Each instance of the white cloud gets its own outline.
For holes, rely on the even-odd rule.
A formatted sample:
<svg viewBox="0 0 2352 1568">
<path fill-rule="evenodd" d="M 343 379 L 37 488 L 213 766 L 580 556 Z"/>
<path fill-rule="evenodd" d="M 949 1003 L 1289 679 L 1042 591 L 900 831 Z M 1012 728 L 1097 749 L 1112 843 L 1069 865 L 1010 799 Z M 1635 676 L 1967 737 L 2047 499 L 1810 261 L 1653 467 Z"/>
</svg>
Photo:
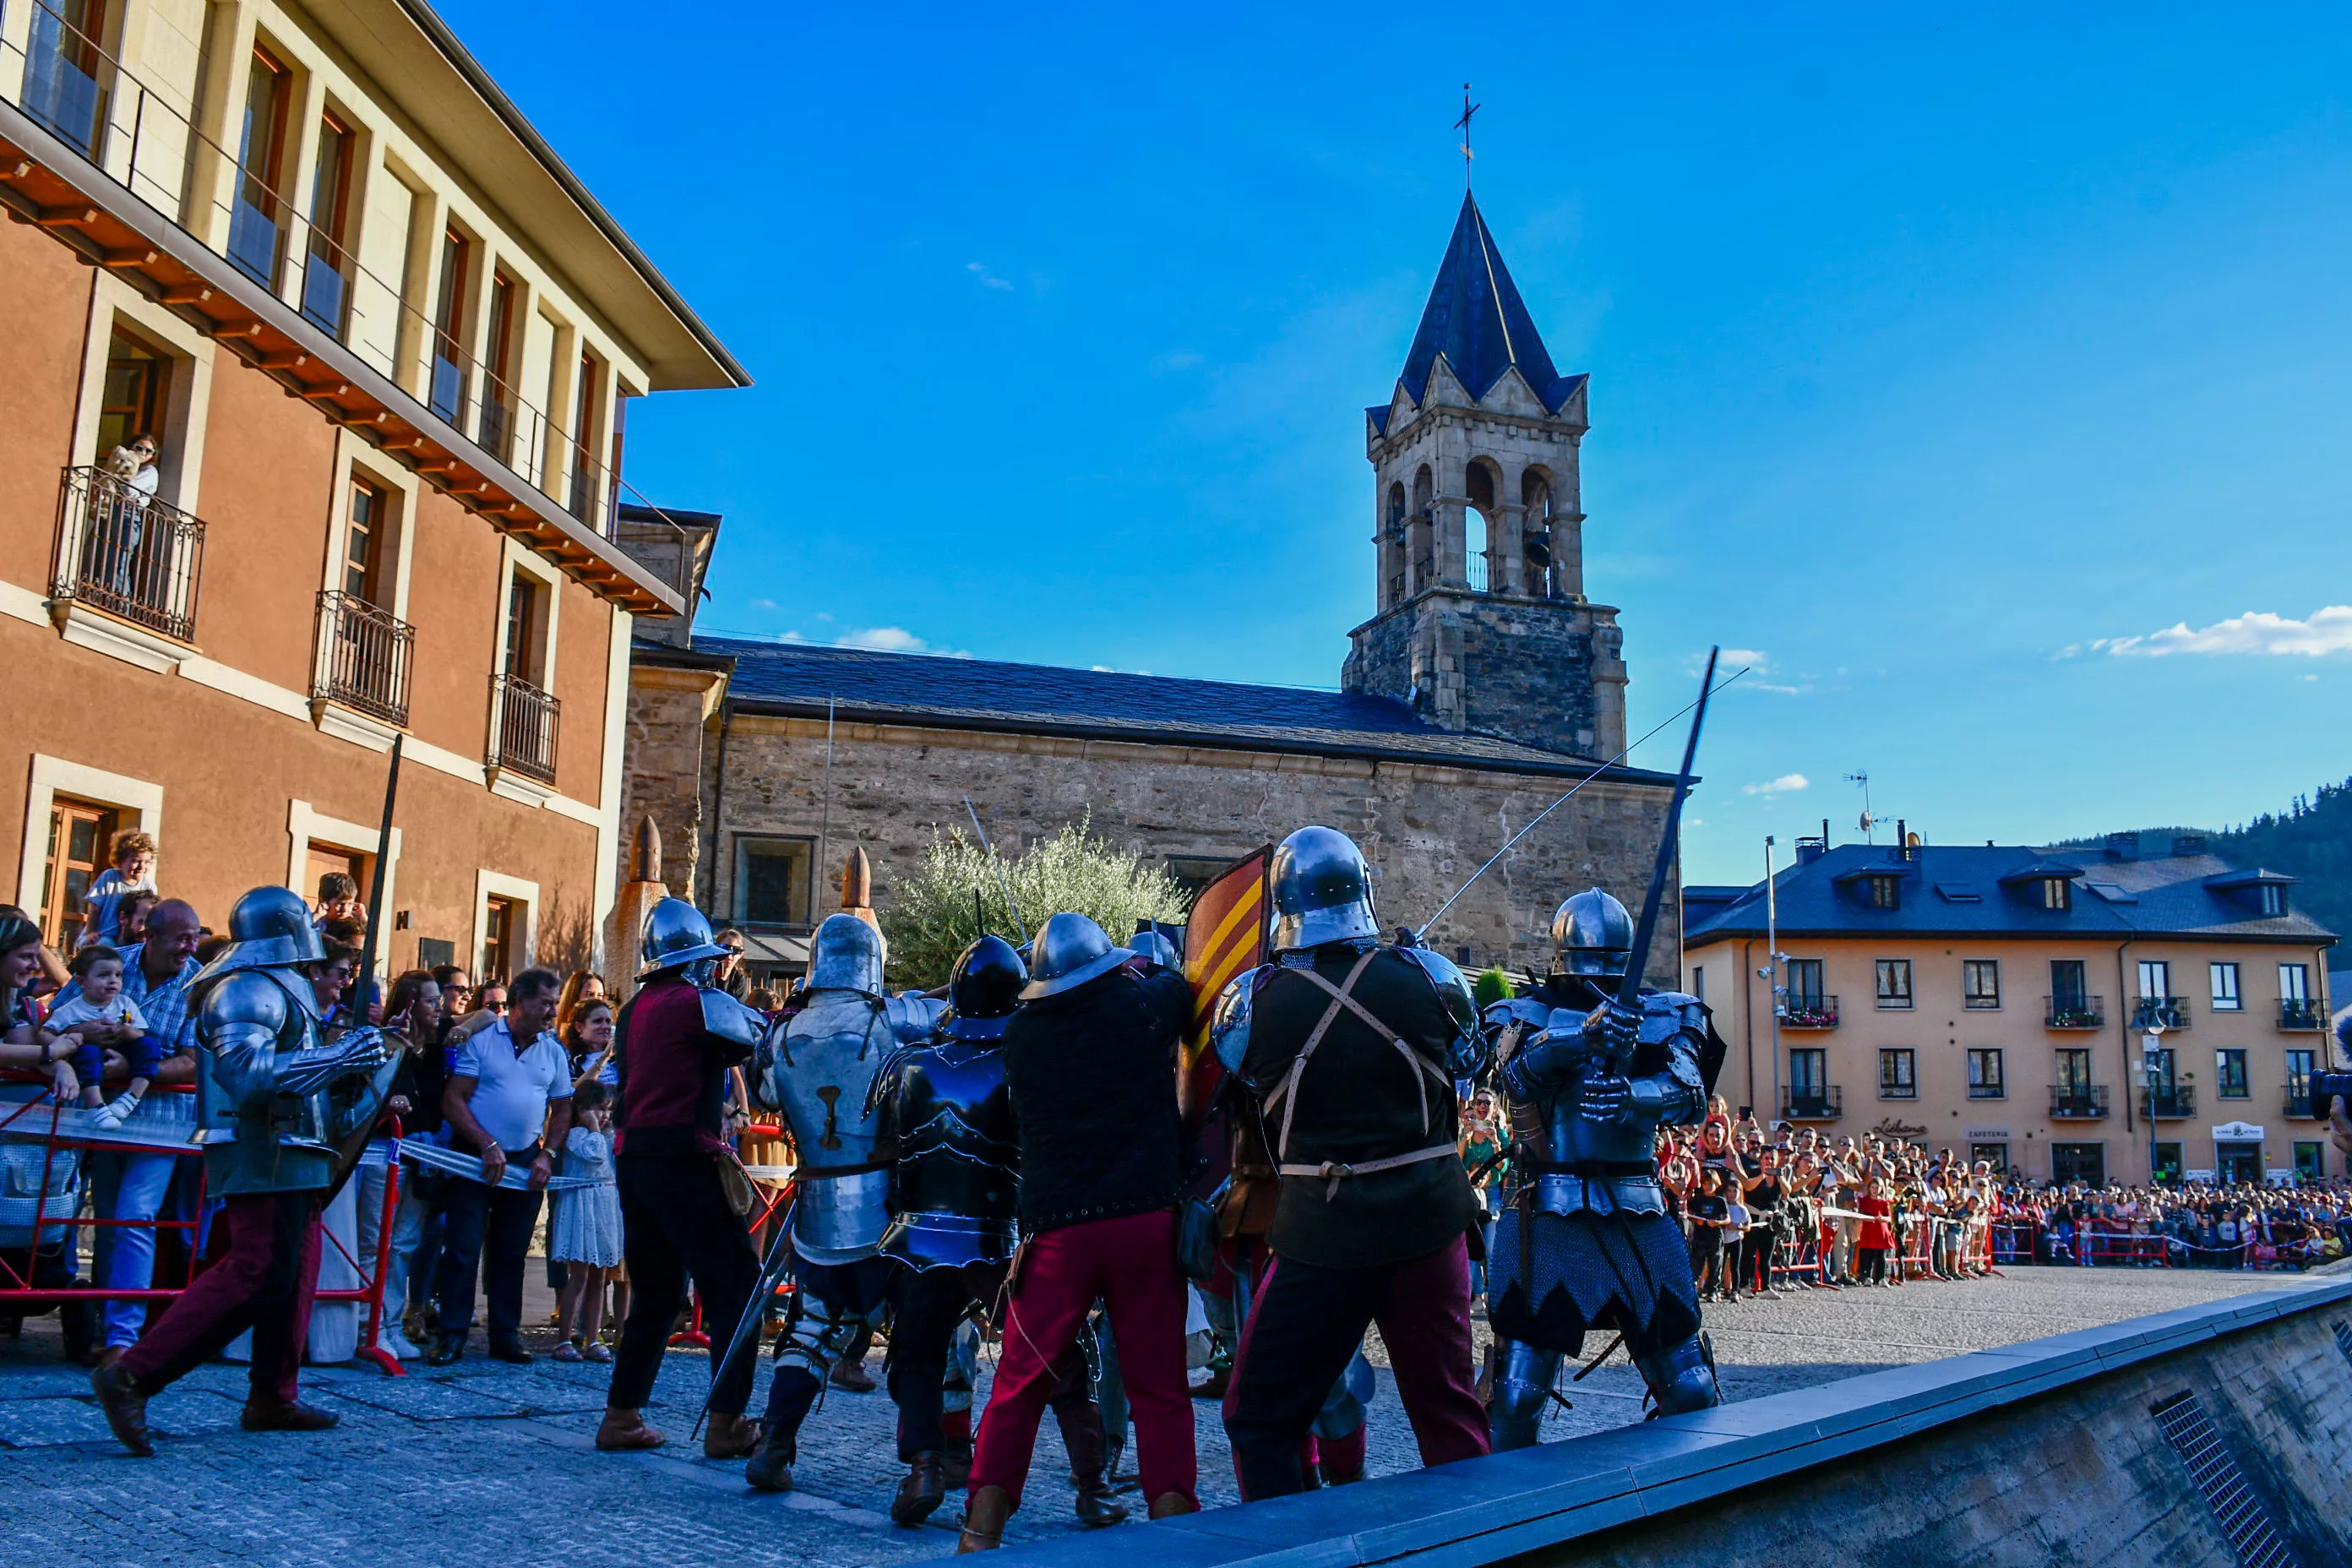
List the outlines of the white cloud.
<svg viewBox="0 0 2352 1568">
<path fill-rule="evenodd" d="M 1746 795 L 1768 796 L 1805 790 L 1810 787 L 1810 781 L 1802 773 L 1791 773 L 1764 783 L 1742 785 L 1742 793 Z"/>
<path fill-rule="evenodd" d="M 1769 656 L 1763 651 L 1745 648 L 1727 647 L 1720 650 L 1720 664 L 1734 669 L 1743 665 L 1751 667 L 1756 674 L 1769 673 L 1772 667 Z"/>
<path fill-rule="evenodd" d="M 929 646 L 925 641 L 901 627 L 883 626 L 852 631 L 836 640 L 835 646 L 877 651 L 917 653 L 929 651 Z"/>
<path fill-rule="evenodd" d="M 2242 654 L 2313 657 L 2352 652 L 2352 605 L 2335 605 L 2322 608 L 2303 621 L 2268 612 L 2252 612 L 2193 630 L 2183 621 L 2169 628 L 2147 635 L 2093 640 L 2089 647 L 2115 655 L 2161 657 L 2175 654 Z"/>
<path fill-rule="evenodd" d="M 967 270 L 974 275 L 987 287 L 992 289 L 1010 291 L 1016 286 L 1003 278 L 994 275 L 982 262 L 973 261 L 967 263 Z"/>
</svg>

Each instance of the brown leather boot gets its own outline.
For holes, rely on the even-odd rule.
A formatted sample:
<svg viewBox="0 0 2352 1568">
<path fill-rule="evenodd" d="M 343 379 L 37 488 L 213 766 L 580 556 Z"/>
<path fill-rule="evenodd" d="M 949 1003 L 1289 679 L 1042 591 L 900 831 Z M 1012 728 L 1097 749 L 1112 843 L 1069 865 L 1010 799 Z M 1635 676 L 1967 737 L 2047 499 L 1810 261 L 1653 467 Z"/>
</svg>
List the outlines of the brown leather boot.
<svg viewBox="0 0 2352 1568">
<path fill-rule="evenodd" d="M 903 1479 L 889 1510 L 894 1522 L 908 1526 L 920 1524 L 943 1502 L 947 1489 L 945 1468 L 940 1453 L 919 1453 L 910 1459 L 908 1474 Z"/>
<path fill-rule="evenodd" d="M 957 1554 L 999 1549 L 1003 1527 L 1013 1508 L 1009 1493 L 1001 1487 L 987 1485 L 971 1491 L 961 1522 Z"/>
<path fill-rule="evenodd" d="M 639 1409 L 608 1407 L 595 1436 L 595 1447 L 599 1451 L 614 1452 L 646 1450 L 665 1446 L 667 1439 L 663 1435 L 645 1423 Z"/>
<path fill-rule="evenodd" d="M 1123 1521 L 1128 1516 L 1128 1509 L 1112 1500 L 1113 1495 L 1100 1470 L 1089 1472 L 1073 1472 L 1072 1479 L 1076 1493 L 1075 1508 L 1076 1516 L 1083 1526 L 1090 1529 L 1108 1527 Z"/>
<path fill-rule="evenodd" d="M 787 1492 L 794 1488 L 793 1467 L 796 1460 L 796 1443 L 794 1436 L 789 1433 L 764 1432 L 760 1444 L 748 1461 L 745 1473 L 746 1483 L 758 1489 L 772 1492 Z"/>
<path fill-rule="evenodd" d="M 341 1418 L 338 1415 L 297 1400 L 248 1399 L 241 1413 L 240 1426 L 247 1431 L 275 1431 L 305 1432 L 326 1430 L 336 1426 Z"/>
<path fill-rule="evenodd" d="M 116 1363 L 106 1363 L 93 1372 L 89 1380 L 112 1433 L 134 1457 L 154 1458 L 154 1450 L 144 1416 L 145 1396 L 137 1390 L 135 1380 Z"/>
<path fill-rule="evenodd" d="M 1179 1492 L 1166 1492 L 1151 1500 L 1148 1513 L 1148 1519 L 1156 1520 L 1199 1512 L 1199 1504 L 1190 1497 Z"/>
<path fill-rule="evenodd" d="M 744 1415 L 712 1413 L 705 1430 L 703 1447 L 706 1459 L 721 1460 L 747 1458 L 758 1448 L 761 1433 L 761 1423 Z"/>
</svg>

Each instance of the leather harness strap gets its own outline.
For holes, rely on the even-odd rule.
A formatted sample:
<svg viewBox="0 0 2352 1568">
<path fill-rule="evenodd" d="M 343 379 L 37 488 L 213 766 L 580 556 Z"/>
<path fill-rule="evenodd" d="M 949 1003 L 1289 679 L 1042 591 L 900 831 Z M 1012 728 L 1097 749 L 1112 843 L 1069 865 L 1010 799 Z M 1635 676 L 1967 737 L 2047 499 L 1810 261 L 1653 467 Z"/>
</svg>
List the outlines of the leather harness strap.
<svg viewBox="0 0 2352 1568">
<path fill-rule="evenodd" d="M 1438 1075 L 1438 1069 L 1394 1033 L 1389 1025 L 1350 994 L 1354 985 L 1381 950 L 1376 947 L 1362 953 L 1341 984 L 1335 985 L 1311 968 L 1292 970 L 1329 994 L 1332 998 L 1297 1057 L 1278 1092 L 1285 1105 L 1275 1152 L 1278 1162 L 1286 1160 L 1301 1079 L 1307 1064 L 1343 1010 L 1350 1011 L 1400 1052 L 1412 1068 L 1420 1103 L 1421 1120 L 1426 1133 L 1432 1121 L 1426 1075 Z M 1458 1152 L 1450 1141 L 1396 1156 L 1359 1163 L 1327 1161 L 1315 1164 L 1278 1163 L 1279 1175 L 1319 1178 L 1327 1183 L 1326 1202 L 1334 1198 L 1341 1182 L 1352 1176 L 1399 1168 Z"/>
</svg>

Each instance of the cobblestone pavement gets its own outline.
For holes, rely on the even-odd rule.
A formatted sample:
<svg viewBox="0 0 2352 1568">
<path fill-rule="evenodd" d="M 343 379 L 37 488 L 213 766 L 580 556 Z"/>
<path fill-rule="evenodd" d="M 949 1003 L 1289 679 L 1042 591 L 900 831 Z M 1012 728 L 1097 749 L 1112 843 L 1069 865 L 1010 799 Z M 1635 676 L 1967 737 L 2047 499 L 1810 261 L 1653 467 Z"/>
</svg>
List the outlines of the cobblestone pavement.
<svg viewBox="0 0 2352 1568">
<path fill-rule="evenodd" d="M 443 1568 L 741 1563 L 862 1568 L 951 1552 L 954 1500 L 924 1529 L 894 1528 L 885 1511 L 898 1476 L 887 1397 L 832 1393 L 803 1431 L 799 1491 L 782 1497 L 749 1492 L 735 1464 L 708 1464 L 684 1441 L 708 1377 L 702 1354 L 673 1352 L 648 1415 L 674 1436 L 673 1447 L 652 1455 L 597 1456 L 592 1444 L 608 1374 L 601 1368 L 547 1361 L 513 1368 L 474 1357 L 438 1373 L 414 1363 L 404 1380 L 348 1366 L 307 1371 L 308 1394 L 342 1415 L 341 1426 L 322 1436 L 247 1435 L 236 1429 L 243 1369 L 207 1366 L 152 1403 L 161 1457 L 133 1461 L 111 1443 L 79 1370 L 61 1364 L 54 1319 L 28 1321 L 20 1341 L 0 1340 L 0 1540 L 11 1560 L 57 1568 L 83 1564 L 345 1564 L 356 1559 Z M 2279 1275 L 2023 1268 L 1988 1281 L 1799 1293 L 1788 1299 L 1710 1307 L 1706 1312 L 1729 1398 L 1745 1398 L 2287 1284 Z M 1570 1390 L 1575 1407 L 1549 1421 L 1547 1441 L 1639 1420 L 1639 1378 L 1617 1359 Z M 1063 1457 L 1048 1419 L 1027 1499 L 1008 1542 L 1072 1531 Z M 1371 1409 L 1370 1470 L 1381 1475 L 1418 1463 L 1385 1371 Z M 1229 1458 L 1213 1404 L 1195 1405 L 1203 1503 L 1235 1501 Z"/>
</svg>

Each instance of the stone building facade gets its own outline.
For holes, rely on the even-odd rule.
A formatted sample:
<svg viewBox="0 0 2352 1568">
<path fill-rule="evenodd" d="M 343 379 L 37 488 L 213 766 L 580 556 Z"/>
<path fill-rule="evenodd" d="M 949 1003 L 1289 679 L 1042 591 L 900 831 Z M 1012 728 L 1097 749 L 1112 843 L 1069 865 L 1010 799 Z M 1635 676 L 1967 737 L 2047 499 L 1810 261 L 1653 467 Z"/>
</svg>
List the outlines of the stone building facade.
<svg viewBox="0 0 2352 1568">
<path fill-rule="evenodd" d="M 967 797 L 999 847 L 1012 853 L 1077 821 L 1193 884 L 1298 826 L 1319 822 L 1350 834 L 1374 864 L 1383 922 L 1421 924 L 1495 848 L 1580 780 L 1592 779 L 1464 899 L 1427 939 L 1468 964 L 1542 968 L 1549 918 L 1559 899 L 1597 882 L 1638 904 L 1657 849 L 1670 779 L 1605 763 L 1624 745 L 1623 668 L 1614 611 L 1584 598 L 1578 469 L 1586 378 L 1557 374 L 1475 205 L 1466 201 L 1392 399 L 1367 413 L 1378 519 L 1376 616 L 1356 631 L 1339 691 L 1318 691 L 692 636 L 685 625 L 637 647 L 629 696 L 630 813 L 657 823 L 668 884 L 748 933 L 755 971 L 796 972 L 834 871 L 855 845 L 870 857 L 877 907 L 938 835 L 968 827 Z M 1664 983 L 1678 973 L 1678 903 L 1665 910 L 1651 972 Z"/>
</svg>

